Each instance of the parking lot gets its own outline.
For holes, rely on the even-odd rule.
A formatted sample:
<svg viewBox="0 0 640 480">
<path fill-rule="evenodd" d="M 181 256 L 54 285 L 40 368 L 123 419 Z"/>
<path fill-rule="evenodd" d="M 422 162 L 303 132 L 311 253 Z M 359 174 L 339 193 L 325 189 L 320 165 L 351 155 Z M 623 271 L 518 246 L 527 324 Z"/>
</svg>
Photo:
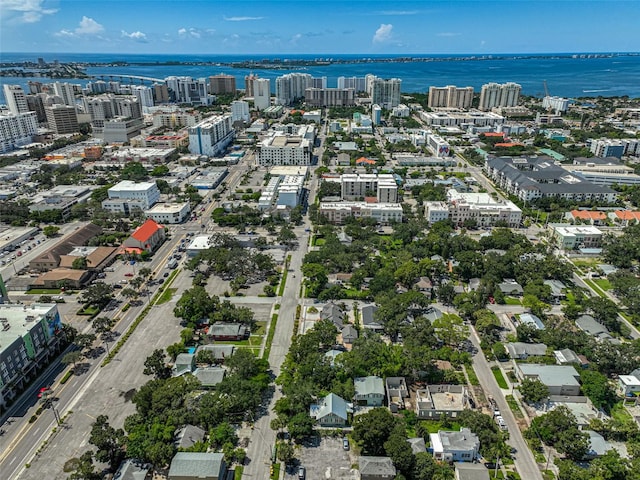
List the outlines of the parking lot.
<svg viewBox="0 0 640 480">
<path fill-rule="evenodd" d="M 343 448 L 342 438 L 338 437 L 334 438 L 328 437 L 317 437 L 312 441 L 308 442 L 298 449 L 296 449 L 296 457 L 299 461 L 294 467 L 287 470 L 285 477 L 289 480 L 298 479 L 298 466 L 301 465 L 305 467 L 306 471 L 306 480 L 352 480 L 356 478 L 356 470 L 352 470 L 351 466 L 357 462 L 357 458 L 353 454 L 353 450 L 345 451 Z"/>
</svg>

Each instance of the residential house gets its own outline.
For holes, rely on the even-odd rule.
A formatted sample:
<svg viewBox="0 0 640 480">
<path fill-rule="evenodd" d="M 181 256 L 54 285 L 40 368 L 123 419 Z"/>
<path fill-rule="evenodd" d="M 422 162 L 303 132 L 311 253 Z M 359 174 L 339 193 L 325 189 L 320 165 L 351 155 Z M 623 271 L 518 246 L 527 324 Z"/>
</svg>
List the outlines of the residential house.
<svg viewBox="0 0 640 480">
<path fill-rule="evenodd" d="M 432 323 L 436 320 L 437 320 L 443 317 L 443 314 L 441 310 L 435 307 L 429 307 L 424 311 L 423 316 Z"/>
<path fill-rule="evenodd" d="M 358 465 L 360 473 L 360 480 L 391 480 L 395 478 L 397 473 L 392 461 L 389 457 L 360 456 L 358 459 Z"/>
<path fill-rule="evenodd" d="M 535 379 L 541 381 L 549 390 L 549 395 L 572 396 L 580 396 L 580 385 L 579 380 L 580 376 L 573 366 L 548 365 L 536 364 L 516 364 L 516 374 L 519 379 Z"/>
<path fill-rule="evenodd" d="M 524 313 L 519 316 L 519 322 L 523 325 L 528 325 L 538 330 L 544 330 L 545 326 L 540 318 L 535 315 L 528 313 Z"/>
<path fill-rule="evenodd" d="M 640 378 L 634 375 L 620 375 L 618 378 L 618 382 L 617 389 L 619 394 L 625 397 L 635 397 L 640 396 Z"/>
<path fill-rule="evenodd" d="M 182 375 L 186 373 L 190 373 L 194 370 L 195 366 L 195 355 L 188 353 L 182 353 L 177 355 L 173 368 L 173 376 L 178 376 Z"/>
<path fill-rule="evenodd" d="M 546 353 L 547 347 L 545 344 L 539 343 L 532 344 L 520 342 L 509 342 L 504 345 L 506 351 L 512 359 L 525 359 L 531 356 L 544 356 Z"/>
<path fill-rule="evenodd" d="M 151 253 L 157 249 L 164 241 L 166 236 L 164 227 L 151 219 L 148 219 L 132 233 L 130 237 L 123 242 L 121 250 L 123 252 L 140 254 L 144 251 Z"/>
<path fill-rule="evenodd" d="M 597 211 L 579 210 L 575 209 L 565 214 L 565 219 L 575 224 L 582 224 L 601 225 L 605 224 L 608 217 L 604 212 Z"/>
<path fill-rule="evenodd" d="M 431 279 L 422 275 L 414 285 L 415 289 L 423 293 L 428 297 L 431 297 L 432 293 L 433 285 Z"/>
<path fill-rule="evenodd" d="M 512 279 L 506 279 L 501 283 L 497 286 L 504 295 L 513 296 L 519 297 L 523 295 L 523 289 L 521 285 Z"/>
<path fill-rule="evenodd" d="M 585 314 L 577 318 L 575 322 L 577 327 L 581 330 L 593 336 L 597 341 L 607 341 L 616 344 L 620 343 L 619 341 L 611 336 L 607 328 L 590 315 Z"/>
<path fill-rule="evenodd" d="M 365 377 L 359 377 L 354 379 L 355 393 L 355 402 L 357 405 L 374 407 L 382 406 L 384 399 L 385 390 L 382 378 L 375 376 L 369 376 Z"/>
<path fill-rule="evenodd" d="M 348 421 L 348 414 L 352 412 L 352 406 L 336 394 L 330 393 L 318 404 L 311 405 L 310 410 L 310 416 L 316 419 L 319 426 L 326 427 L 343 427 L 347 425 Z"/>
<path fill-rule="evenodd" d="M 358 332 L 352 324 L 348 324 L 341 329 L 342 340 L 344 344 L 353 344 L 358 337 Z"/>
<path fill-rule="evenodd" d="M 589 364 L 588 360 L 582 355 L 578 355 L 572 350 L 567 348 L 567 349 L 558 350 L 553 352 L 556 362 L 560 365 L 568 365 L 575 364 L 579 365 L 583 368 L 586 368 Z"/>
<path fill-rule="evenodd" d="M 205 351 L 210 353 L 216 363 L 224 363 L 224 361 L 232 356 L 234 352 L 236 347 L 234 345 L 224 344 L 210 344 L 199 346 L 196 351 L 196 358 L 199 352 Z"/>
<path fill-rule="evenodd" d="M 477 435 L 467 428 L 462 428 L 459 432 L 455 431 L 444 431 L 440 430 L 436 433 L 430 434 L 430 441 L 433 452 L 434 458 L 439 461 L 456 462 L 472 462 L 478 458 L 480 445 Z"/>
<path fill-rule="evenodd" d="M 118 469 L 115 473 L 113 477 L 114 480 L 151 480 L 153 468 L 151 464 L 146 464 L 139 460 L 135 459 L 127 459 L 121 463 Z"/>
<path fill-rule="evenodd" d="M 222 367 L 213 366 L 209 367 L 198 367 L 193 371 L 193 375 L 200 381 L 201 387 L 209 389 L 214 387 L 221 383 L 226 373 L 226 369 Z"/>
<path fill-rule="evenodd" d="M 381 334 L 384 330 L 384 326 L 375 319 L 375 313 L 379 308 L 375 305 L 366 305 L 361 308 L 362 316 L 362 323 L 364 328 Z"/>
<path fill-rule="evenodd" d="M 596 458 L 604 456 L 607 452 L 613 449 L 613 446 L 600 434 L 592 430 L 583 430 L 583 432 L 589 435 L 589 447 L 587 452 L 583 458 L 583 460 L 592 460 Z"/>
<path fill-rule="evenodd" d="M 216 322 L 209 326 L 208 333 L 213 340 L 232 341 L 238 341 L 247 339 L 250 333 L 248 327 L 239 323 L 230 323 Z"/>
<path fill-rule="evenodd" d="M 186 449 L 191 447 L 198 442 L 203 442 L 206 431 L 196 426 L 188 424 L 176 430 L 174 434 L 174 446 L 178 449 Z"/>
<path fill-rule="evenodd" d="M 550 286 L 551 292 L 551 296 L 553 304 L 560 304 L 561 301 L 566 299 L 566 292 L 565 294 L 566 285 L 562 282 L 558 280 L 544 280 L 542 284 Z"/>
<path fill-rule="evenodd" d="M 418 437 L 414 438 L 408 438 L 407 441 L 410 445 L 412 450 L 412 452 L 414 455 L 418 453 L 424 453 L 427 451 L 425 441 L 423 437 Z"/>
<path fill-rule="evenodd" d="M 396 413 L 401 409 L 405 409 L 405 398 L 409 398 L 409 393 L 406 382 L 404 377 L 387 377 L 385 380 L 385 384 L 388 406 L 392 413 Z"/>
<path fill-rule="evenodd" d="M 181 452 L 177 452 L 171 462 L 168 474 L 168 480 L 225 480 L 227 473 L 227 467 L 222 453 Z"/>
<path fill-rule="evenodd" d="M 425 388 L 416 390 L 416 403 L 415 410 L 419 419 L 438 419 L 443 415 L 453 419 L 468 406 L 468 393 L 465 385 L 444 385 L 429 385 Z"/>
<path fill-rule="evenodd" d="M 320 313 L 320 320 L 328 320 L 332 322 L 339 330 L 341 330 L 345 322 L 346 315 L 340 306 L 333 303 L 327 303 L 322 309 Z"/>
<path fill-rule="evenodd" d="M 487 468 L 483 465 L 479 463 L 461 463 L 459 462 L 454 464 L 454 469 L 455 480 L 490 480 L 489 472 Z"/>
</svg>

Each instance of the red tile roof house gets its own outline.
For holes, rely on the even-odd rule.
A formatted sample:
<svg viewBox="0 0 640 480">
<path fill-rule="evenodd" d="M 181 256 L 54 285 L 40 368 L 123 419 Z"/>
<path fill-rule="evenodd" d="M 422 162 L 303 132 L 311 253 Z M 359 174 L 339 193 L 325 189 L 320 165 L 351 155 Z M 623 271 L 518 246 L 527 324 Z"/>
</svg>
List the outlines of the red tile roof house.
<svg viewBox="0 0 640 480">
<path fill-rule="evenodd" d="M 121 252 L 135 253 L 139 254 L 143 251 L 152 252 L 160 245 L 164 242 L 165 236 L 165 230 L 163 226 L 151 219 L 147 219 L 144 223 L 133 232 L 130 237 L 125 240 L 122 245 Z"/>
</svg>

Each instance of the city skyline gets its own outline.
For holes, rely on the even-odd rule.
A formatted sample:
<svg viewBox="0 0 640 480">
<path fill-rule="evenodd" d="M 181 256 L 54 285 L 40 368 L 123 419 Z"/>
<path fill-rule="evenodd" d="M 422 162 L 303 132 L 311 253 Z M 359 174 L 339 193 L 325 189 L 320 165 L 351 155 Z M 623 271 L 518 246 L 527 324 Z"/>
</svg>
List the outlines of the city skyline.
<svg viewBox="0 0 640 480">
<path fill-rule="evenodd" d="M 177 54 L 390 54 L 467 54 L 587 52 L 632 52 L 640 50 L 636 21 L 640 16 L 640 1 L 538 1 L 534 0 L 454 1 L 359 1 L 296 2 L 271 0 L 209 1 L 138 1 L 6 0 L 0 4 L 1 27 L 0 42 L 2 52 Z"/>
</svg>

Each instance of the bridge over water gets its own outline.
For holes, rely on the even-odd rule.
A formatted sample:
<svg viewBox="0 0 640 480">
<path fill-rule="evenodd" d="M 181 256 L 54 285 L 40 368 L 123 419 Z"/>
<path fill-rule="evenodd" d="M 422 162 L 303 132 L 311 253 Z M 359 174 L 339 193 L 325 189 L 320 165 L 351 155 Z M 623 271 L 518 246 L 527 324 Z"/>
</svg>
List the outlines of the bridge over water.
<svg viewBox="0 0 640 480">
<path fill-rule="evenodd" d="M 99 80 L 108 81 L 123 81 L 127 78 L 132 84 L 134 80 L 140 82 L 140 84 L 144 84 L 145 82 L 156 83 L 164 83 L 166 80 L 158 78 L 144 76 L 140 76 L 125 74 L 115 74 L 111 73 L 109 74 L 96 74 L 90 75 L 90 78 Z"/>
</svg>

